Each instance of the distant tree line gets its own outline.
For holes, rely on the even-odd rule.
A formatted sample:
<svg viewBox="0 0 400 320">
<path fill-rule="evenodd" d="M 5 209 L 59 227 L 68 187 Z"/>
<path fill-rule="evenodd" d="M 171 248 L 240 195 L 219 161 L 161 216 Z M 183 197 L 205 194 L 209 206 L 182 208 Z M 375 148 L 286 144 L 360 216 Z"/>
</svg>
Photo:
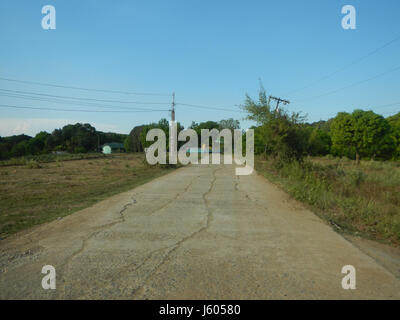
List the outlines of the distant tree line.
<svg viewBox="0 0 400 320">
<path fill-rule="evenodd" d="M 140 152 L 155 142 L 150 141 L 146 141 L 146 136 L 148 132 L 152 129 L 160 129 L 164 131 L 167 141 L 169 141 L 169 121 L 164 118 L 157 122 L 156 122 L 145 125 L 138 126 L 134 128 L 125 140 L 124 144 L 125 148 L 128 152 Z M 240 124 L 238 120 L 231 119 L 222 120 L 217 122 L 215 121 L 208 121 L 197 123 L 193 121 L 189 128 L 195 130 L 198 136 L 198 142 L 200 148 L 201 138 L 201 129 L 210 129 L 208 130 L 216 129 L 221 130 L 226 128 L 231 130 L 240 128 Z M 185 128 L 177 121 L 177 133 L 178 133 Z M 178 141 L 178 148 L 186 142 Z M 167 151 L 169 147 L 167 143 Z"/>
<path fill-rule="evenodd" d="M 253 100 L 247 94 L 243 108 L 248 114 L 247 119 L 255 121 L 258 125 L 253 127 L 255 131 L 255 153 L 264 154 L 283 161 L 294 160 L 300 160 L 307 155 L 317 156 L 330 154 L 334 156 L 345 157 L 359 161 L 361 159 L 379 159 L 383 160 L 400 159 L 400 112 L 393 116 L 386 118 L 371 111 L 356 110 L 351 113 L 341 112 L 335 117 L 326 121 L 311 123 L 305 122 L 305 118 L 298 113 L 289 113 L 282 109 L 276 111 L 270 107 L 265 90 L 261 87 L 259 94 L 258 101 Z"/>
<path fill-rule="evenodd" d="M 18 135 L 7 137 L 0 137 L 0 159 L 7 159 L 13 157 L 18 157 L 28 155 L 36 155 L 50 153 L 54 151 L 65 151 L 71 153 L 79 153 L 96 152 L 102 144 L 110 142 L 118 142 L 123 143 L 127 135 L 109 132 L 104 132 L 98 131 L 89 124 L 76 123 L 67 125 L 60 129 L 56 129 L 51 133 L 43 131 L 38 133 L 33 137 L 26 135 Z"/>
<path fill-rule="evenodd" d="M 276 111 L 270 107 L 265 90 L 261 88 L 259 93 L 258 102 L 247 96 L 243 108 L 247 113 L 247 119 L 255 121 L 257 125 L 253 127 L 255 135 L 255 154 L 264 154 L 283 161 L 294 160 L 301 160 L 305 155 L 320 156 L 330 154 L 334 156 L 345 157 L 359 161 L 361 159 L 379 159 L 383 160 L 400 159 L 400 112 L 393 116 L 385 118 L 371 111 L 356 110 L 351 113 L 341 112 L 335 117 L 326 121 L 310 123 L 305 122 L 305 118 L 298 113 L 289 113 L 282 109 Z M 109 142 L 116 142 L 123 143 L 127 152 L 141 152 L 153 143 L 146 140 L 147 132 L 153 128 L 161 128 L 169 139 L 169 123 L 167 119 L 162 119 L 158 122 L 135 127 L 129 135 L 98 131 L 89 124 L 76 123 L 67 125 L 50 133 L 43 131 L 32 137 L 23 134 L 7 137 L 0 137 L 0 159 L 49 153 L 56 151 L 65 151 L 71 153 L 82 153 L 99 151 L 99 146 Z M 193 122 L 189 127 L 198 133 L 199 147 L 201 142 L 201 129 L 240 129 L 240 122 L 231 118 L 224 120 L 218 121 Z M 178 133 L 185 128 L 181 124 L 177 123 Z M 178 142 L 178 146 L 186 142 Z"/>
</svg>

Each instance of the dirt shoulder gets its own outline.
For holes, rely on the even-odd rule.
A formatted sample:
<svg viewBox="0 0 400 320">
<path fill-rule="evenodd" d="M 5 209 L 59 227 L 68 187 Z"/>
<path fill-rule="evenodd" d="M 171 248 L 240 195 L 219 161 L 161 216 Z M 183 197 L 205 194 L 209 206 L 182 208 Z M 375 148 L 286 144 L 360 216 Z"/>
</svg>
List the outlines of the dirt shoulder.
<svg viewBox="0 0 400 320">
<path fill-rule="evenodd" d="M 344 234 L 343 236 L 359 249 L 374 259 L 378 263 L 387 269 L 399 279 L 400 279 L 400 248 L 370 240 L 350 235 Z"/>
</svg>

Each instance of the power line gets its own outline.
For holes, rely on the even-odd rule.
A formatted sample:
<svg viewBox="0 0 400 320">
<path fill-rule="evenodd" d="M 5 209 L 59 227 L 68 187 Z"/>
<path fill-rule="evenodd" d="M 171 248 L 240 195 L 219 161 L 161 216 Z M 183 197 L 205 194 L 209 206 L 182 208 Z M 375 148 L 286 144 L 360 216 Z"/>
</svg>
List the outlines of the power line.
<svg viewBox="0 0 400 320">
<path fill-rule="evenodd" d="M 0 80 L 4 81 L 21 83 L 38 85 L 43 86 L 71 89 L 75 90 L 90 91 L 97 92 L 112 93 L 116 94 L 137 95 L 158 96 L 170 96 L 170 94 L 148 93 L 131 92 L 125 91 L 110 90 L 104 89 L 98 89 L 81 87 L 73 86 L 62 85 L 51 83 L 46 83 L 31 81 L 22 80 L 6 78 L 4 77 L 0 77 Z"/>
<path fill-rule="evenodd" d="M 69 112 L 79 112 L 100 113 L 122 113 L 126 112 L 129 113 L 150 112 L 154 112 L 167 111 L 169 110 L 134 110 L 136 111 L 130 110 L 84 110 L 64 109 L 48 108 L 42 107 L 18 106 L 12 105 L 0 104 L 0 107 L 5 108 L 27 109 L 40 110 L 56 111 Z"/>
<path fill-rule="evenodd" d="M 311 87 L 320 82 L 330 78 L 338 73 L 339 73 L 360 62 L 375 54 L 381 50 L 387 47 L 400 39 L 400 34 L 393 39 L 381 46 L 377 48 L 365 55 L 340 68 L 337 70 L 318 79 L 305 86 L 298 89 L 293 90 L 285 94 L 286 95 L 290 95 L 296 92 L 298 92 Z"/>
<path fill-rule="evenodd" d="M 352 108 L 357 109 L 363 109 L 361 110 L 368 109 L 374 111 L 377 109 L 394 106 L 400 106 L 400 102 L 394 102 L 396 103 L 392 103 L 376 106 L 370 106 L 358 107 L 354 108 L 354 106 L 349 106 L 343 109 L 348 109 Z M 342 112 L 347 112 L 345 111 L 337 111 L 337 112 L 329 114 L 324 116 L 329 118 L 337 115 L 337 113 Z M 297 105 L 297 107 L 303 108 L 301 106 Z M 396 111 L 390 111 L 392 112 L 396 112 Z M 386 113 L 381 113 L 383 114 L 387 113 L 385 112 Z"/>
<path fill-rule="evenodd" d="M 73 101 L 58 99 L 32 96 L 26 95 L 11 94 L 1 93 L 0 91 L 0 96 L 10 97 L 20 99 L 39 101 L 56 103 L 73 105 L 78 106 L 92 107 L 103 108 L 108 108 L 113 109 L 117 108 L 129 110 L 140 110 L 144 111 L 148 110 L 155 111 L 161 111 L 163 110 L 158 110 L 146 108 L 127 107 L 121 106 L 116 106 L 104 105 L 92 103 L 85 103 Z"/>
<path fill-rule="evenodd" d="M 115 102 L 128 103 L 127 101 L 107 100 L 87 98 L 82 98 L 66 96 L 53 95 L 38 93 L 23 91 L 3 89 L 0 88 L 0 96 L 3 96 L 30 100 L 50 102 L 77 105 L 93 107 L 108 108 L 119 108 L 131 110 L 140 110 L 163 111 L 165 110 L 146 109 L 142 108 L 130 107 L 115 106 L 105 105 L 87 102 L 79 102 L 64 100 L 63 99 L 85 100 L 92 101 L 106 101 Z M 219 110 L 235 112 L 242 112 L 242 110 L 239 110 L 223 108 L 206 106 L 195 105 L 189 104 L 175 103 L 175 105 L 179 105 L 205 109 L 215 110 Z M 12 94 L 3 93 L 1 91 L 10 92 Z M 19 92 L 26 93 L 28 94 L 19 94 Z M 166 103 L 158 103 L 161 104 L 168 104 Z"/>
<path fill-rule="evenodd" d="M 126 101 L 103 99 L 99 99 L 83 97 L 68 96 L 60 95 L 55 95 L 33 92 L 30 91 L 12 90 L 0 88 L 0 96 L 4 96 L 24 99 L 50 102 L 70 104 L 74 105 L 91 106 L 105 108 L 120 108 L 136 110 L 164 111 L 165 110 L 160 110 L 137 108 L 132 107 L 128 108 L 119 106 L 108 106 L 87 102 L 78 102 L 66 100 L 64 99 L 70 99 L 80 101 L 112 102 L 116 103 L 133 104 L 143 104 L 148 105 L 152 104 L 165 105 L 171 104 L 166 102 L 146 102 L 130 101 Z M 206 106 L 181 103 L 175 103 L 175 105 L 179 105 L 197 108 L 228 111 L 235 112 L 242 112 L 242 110 Z"/>
<path fill-rule="evenodd" d="M 374 109 L 377 109 L 391 106 L 395 106 L 400 105 L 400 102 L 396 102 L 398 103 L 394 103 L 378 106 L 379 107 L 374 107 Z"/>
<path fill-rule="evenodd" d="M 396 71 L 400 69 L 400 66 L 397 66 L 397 67 L 390 69 L 384 72 L 367 79 L 339 88 L 313 97 L 299 100 L 296 101 L 301 102 L 302 102 L 315 99 L 329 95 L 336 93 L 345 89 L 347 89 L 364 83 L 375 79 L 385 75 Z"/>
<path fill-rule="evenodd" d="M 36 107 L 26 107 L 6 105 L 0 105 L 1 107 L 27 109 L 45 110 L 75 112 L 73 111 L 82 112 L 129 112 L 128 110 L 135 110 L 131 112 L 155 112 L 170 111 L 168 110 L 163 110 L 131 108 L 126 108 L 119 106 L 113 106 L 90 103 L 90 101 L 112 103 L 151 105 L 169 105 L 169 102 L 147 102 L 104 99 L 81 97 L 48 94 L 29 91 L 15 90 L 0 88 L 0 96 L 12 97 L 13 98 L 60 103 L 93 107 L 106 108 L 112 108 L 129 109 L 127 110 L 104 111 L 94 110 L 82 110 L 60 109 Z M 171 96 L 168 94 L 145 93 L 110 90 L 61 85 L 52 83 L 47 83 L 14 79 L 0 77 L 0 80 L 5 81 L 53 87 L 87 91 L 123 94 L 162 96 Z M 215 110 L 220 110 L 234 112 L 243 112 L 242 110 L 223 108 L 181 103 L 176 103 L 173 105 L 178 105 L 196 108 Z M 70 100 L 83 101 L 78 103 Z"/>
<path fill-rule="evenodd" d="M 221 107 L 213 107 L 200 105 L 196 105 L 183 103 L 176 103 L 176 105 L 186 106 L 196 108 L 206 109 L 215 110 L 220 110 L 234 112 L 243 112 L 243 110 L 234 109 L 230 109 Z"/>
<path fill-rule="evenodd" d="M 148 102 L 128 101 L 114 100 L 104 99 L 100 99 L 81 97 L 67 96 L 57 95 L 53 95 L 41 93 L 25 91 L 16 90 L 12 90 L 0 88 L 0 91 L 16 93 L 33 95 L 49 97 L 78 100 L 94 101 L 101 102 L 121 103 L 122 104 L 143 104 L 145 105 L 150 104 L 167 105 L 170 103 L 166 102 Z"/>
<path fill-rule="evenodd" d="M 399 113 L 399 111 L 397 110 L 392 110 L 394 111 L 390 111 L 382 113 L 382 114 L 386 115 L 394 113 L 395 114 Z"/>
</svg>

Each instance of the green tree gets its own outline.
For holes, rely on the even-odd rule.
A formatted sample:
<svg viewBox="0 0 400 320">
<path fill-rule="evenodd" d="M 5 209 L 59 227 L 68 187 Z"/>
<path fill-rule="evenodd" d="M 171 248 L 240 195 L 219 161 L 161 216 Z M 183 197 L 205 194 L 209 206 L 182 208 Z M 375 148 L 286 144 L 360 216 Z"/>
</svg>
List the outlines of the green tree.
<svg viewBox="0 0 400 320">
<path fill-rule="evenodd" d="M 392 137 L 394 145 L 393 156 L 393 158 L 398 159 L 400 159 L 400 112 L 397 114 L 387 118 L 387 120 L 390 126 L 390 136 Z"/>
<path fill-rule="evenodd" d="M 219 128 L 220 130 L 225 129 L 229 129 L 233 131 L 235 129 L 240 129 L 240 122 L 237 120 L 232 119 L 234 118 L 228 118 L 230 119 L 222 120 L 219 123 Z"/>
<path fill-rule="evenodd" d="M 45 153 L 50 151 L 51 149 L 46 144 L 46 142 L 50 134 L 44 131 L 37 133 L 34 138 L 30 139 L 27 143 L 27 154 L 33 155 Z"/>
<path fill-rule="evenodd" d="M 221 128 L 220 123 L 213 121 L 207 121 L 199 123 L 192 122 L 191 126 L 189 128 L 193 129 L 197 134 L 198 140 L 198 146 L 201 147 L 201 130 L 205 129 L 210 130 L 215 129 L 220 130 Z M 223 148 L 223 142 L 221 145 L 221 148 Z"/>
<path fill-rule="evenodd" d="M 77 123 L 73 125 L 70 124 L 65 126 L 61 129 L 61 134 L 57 131 L 52 133 L 57 136 L 55 140 L 58 141 L 55 143 L 61 143 L 62 147 L 66 150 L 70 152 L 82 152 L 93 151 L 97 149 L 98 135 L 95 128 L 88 124 Z"/>
<path fill-rule="evenodd" d="M 320 155 L 324 155 L 329 154 L 332 143 L 330 135 L 325 131 L 318 128 L 314 128 L 310 127 L 308 128 L 312 130 L 309 132 L 308 141 L 308 154 L 315 156 Z"/>
<path fill-rule="evenodd" d="M 334 119 L 331 126 L 332 149 L 334 153 L 351 157 L 356 159 L 357 164 L 362 157 L 377 157 L 385 159 L 390 158 L 393 150 L 393 141 L 390 135 L 390 126 L 386 119 L 379 115 L 371 111 L 356 110 L 351 114 L 343 112 L 338 114 Z"/>
<path fill-rule="evenodd" d="M 294 113 L 290 114 L 283 109 L 276 110 L 272 110 L 268 102 L 265 90 L 262 85 L 259 92 L 258 103 L 247 95 L 244 103 L 243 108 L 247 113 L 247 119 L 255 121 L 259 124 L 258 134 L 262 134 L 263 139 L 258 138 L 258 143 L 263 140 L 265 152 L 270 154 L 275 158 L 284 161 L 289 161 L 293 159 L 298 160 L 302 160 L 307 148 L 307 136 L 304 123 L 304 118 L 298 113 Z M 256 149 L 260 150 L 261 146 L 259 144 Z"/>
<path fill-rule="evenodd" d="M 9 157 L 9 153 L 7 147 L 5 143 L 0 142 L 0 158 L 1 160 L 6 159 Z"/>
<path fill-rule="evenodd" d="M 166 142 L 167 144 L 166 149 L 169 150 L 169 123 L 167 119 L 163 118 L 157 123 L 152 123 L 148 125 L 144 126 L 140 133 L 140 141 L 144 149 L 155 143 L 151 141 L 146 141 L 146 136 L 148 132 L 152 129 L 160 129 L 164 131 L 166 138 Z M 183 130 L 184 128 L 178 121 L 177 124 L 177 133 L 179 136 L 179 132 Z M 182 143 L 178 143 L 178 147 L 179 149 L 179 145 Z"/>
<path fill-rule="evenodd" d="M 14 145 L 11 150 L 11 156 L 14 157 L 18 157 L 23 156 L 28 154 L 27 149 L 28 151 L 28 144 L 27 140 L 24 140 Z"/>
<path fill-rule="evenodd" d="M 265 126 L 254 126 L 250 128 L 254 130 L 254 150 L 255 154 L 263 154 L 271 153 L 272 150 L 268 149 L 268 145 L 266 139 L 267 135 L 266 133 Z"/>
<path fill-rule="evenodd" d="M 127 153 L 128 152 L 133 152 L 133 147 L 132 149 L 133 144 L 133 140 L 131 135 L 129 135 L 125 138 L 124 143 L 124 147 Z"/>
</svg>

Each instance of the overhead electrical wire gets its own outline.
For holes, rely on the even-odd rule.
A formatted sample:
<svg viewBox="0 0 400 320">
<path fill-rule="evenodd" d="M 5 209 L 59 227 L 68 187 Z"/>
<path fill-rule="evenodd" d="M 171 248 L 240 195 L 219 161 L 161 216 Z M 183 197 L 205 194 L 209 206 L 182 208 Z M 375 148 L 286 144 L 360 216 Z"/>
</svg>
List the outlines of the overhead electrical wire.
<svg viewBox="0 0 400 320">
<path fill-rule="evenodd" d="M 125 109 L 124 107 L 116 106 L 103 105 L 90 103 L 91 101 L 98 102 L 125 104 L 152 105 L 170 105 L 170 102 L 152 102 L 132 101 L 108 99 L 103 99 L 84 97 L 79 97 L 67 95 L 59 95 L 35 92 L 31 91 L 15 90 L 0 88 L 0 96 L 12 97 L 14 98 L 25 99 L 58 103 L 62 103 L 76 105 L 105 108 L 116 108 Z M 99 92 L 104 92 L 124 94 L 150 95 L 153 96 L 171 96 L 167 94 L 162 94 L 144 93 L 120 91 L 115 90 L 97 89 L 62 85 L 51 83 L 46 83 L 22 80 L 0 77 L 0 80 L 14 82 L 61 88 L 63 88 Z M 178 106 L 178 105 L 196 108 L 234 112 L 243 112 L 243 110 L 199 105 L 182 103 L 177 103 L 174 105 Z M 165 110 L 146 109 L 134 108 L 130 107 L 129 109 L 135 110 L 152 111 L 163 111 Z M 70 100 L 81 101 L 78 103 Z"/>
<path fill-rule="evenodd" d="M 356 86 L 370 81 L 378 78 L 387 74 L 400 70 L 400 65 L 396 67 L 388 70 L 382 73 L 376 75 L 370 78 L 365 79 L 349 85 L 321 94 L 316 96 L 304 99 L 296 100 L 296 102 L 302 102 L 312 100 L 329 95 L 333 94 L 346 89 L 351 88 Z"/>
<path fill-rule="evenodd" d="M 337 70 L 322 77 L 314 81 L 303 87 L 288 92 L 284 95 L 289 95 L 289 96 L 294 93 L 298 92 L 311 87 L 320 82 L 326 80 L 339 73 L 347 69 L 352 66 L 357 64 L 362 61 L 377 53 L 383 49 L 389 46 L 399 40 L 400 40 L 400 35 L 397 35 L 396 37 L 388 42 L 377 48 L 373 50 L 367 54 L 338 69 Z"/>
<path fill-rule="evenodd" d="M 50 111 L 71 112 L 79 112 L 100 113 L 136 113 L 147 112 L 151 112 L 170 111 L 168 110 L 94 110 L 72 109 L 63 109 L 53 108 L 39 107 L 23 106 L 19 106 L 4 104 L 0 104 L 1 109 L 2 108 L 10 108 L 23 109 L 44 110 Z"/>
<path fill-rule="evenodd" d="M 379 109 L 389 107 L 396 106 L 400 106 L 400 102 L 394 102 L 396 103 L 391 103 L 382 105 L 374 106 L 370 106 L 358 107 L 355 109 L 366 109 L 374 111 L 375 109 Z M 342 112 L 347 112 L 342 110 L 343 111 L 338 111 L 335 113 L 331 113 L 325 116 L 329 118 L 337 115 L 337 113 Z M 354 106 L 349 106 L 346 108 L 344 108 L 344 110 L 347 109 L 354 108 Z M 400 112 L 400 108 L 398 111 L 390 111 L 393 112 Z M 301 106 L 297 105 L 297 107 L 304 108 Z M 381 114 L 384 114 L 388 112 L 385 112 Z"/>
<path fill-rule="evenodd" d="M 243 110 L 237 109 L 230 109 L 222 107 L 215 107 L 199 105 L 190 104 L 182 103 L 176 103 L 176 105 L 186 106 L 189 107 L 205 109 L 218 110 L 228 111 L 235 112 L 243 112 Z"/>
<path fill-rule="evenodd" d="M 64 97 L 69 99 L 70 97 L 65 96 L 45 95 L 35 96 L 27 94 L 17 94 L 12 92 L 26 92 L 24 91 L 10 90 L 0 89 L 0 96 L 10 97 L 20 99 L 21 99 L 50 102 L 57 103 L 74 105 L 104 108 L 108 108 L 115 109 L 115 108 L 131 110 L 138 110 L 147 111 L 145 110 L 154 111 L 165 111 L 162 109 L 152 109 L 136 107 L 115 106 L 99 104 L 95 103 L 77 101 L 73 101 L 57 98 L 50 98 L 53 97 Z M 178 105 L 187 106 L 197 108 L 215 110 L 220 110 L 234 112 L 242 112 L 242 110 L 207 106 L 187 104 L 177 103 L 175 104 Z M 103 100 L 95 99 L 91 99 L 87 98 L 91 101 L 105 101 Z M 7 93 L 2 93 L 5 91 Z"/>
<path fill-rule="evenodd" d="M 0 77 L 0 80 L 4 81 L 21 83 L 52 87 L 61 88 L 71 89 L 75 90 L 88 91 L 119 94 L 134 95 L 155 96 L 171 96 L 170 94 L 150 93 L 133 92 L 127 91 L 110 90 L 104 89 L 84 88 L 86 87 L 70 86 L 51 83 L 47 83 L 31 81 L 21 80 L 2 77 Z"/>
<path fill-rule="evenodd" d="M 152 105 L 170 105 L 170 102 L 152 102 L 130 101 L 122 100 L 106 99 L 102 99 L 61 95 L 57 95 L 35 92 L 31 91 L 15 90 L 0 88 L 0 96 L 4 96 L 24 99 L 68 104 L 86 106 L 91 106 L 105 108 L 125 108 L 120 106 L 107 106 L 96 104 L 88 103 L 91 101 L 98 102 L 105 102 L 127 104 Z M 221 107 L 217 107 L 198 105 L 182 103 L 175 103 L 178 107 L 178 105 L 196 108 L 227 111 L 234 112 L 243 112 L 242 110 L 236 109 L 232 109 Z M 89 101 L 84 103 L 80 102 L 78 103 L 69 100 L 85 101 Z M 26 83 L 31 83 L 30 81 L 18 80 L 20 82 Z M 144 109 L 142 110 L 160 111 L 164 110 Z M 129 109 L 135 110 L 139 110 L 139 108 L 134 108 L 130 107 Z M 11 81 L 17 81 L 13 79 L 5 79 Z M 4 80 L 5 78 L 0 77 L 0 80 Z"/>
<path fill-rule="evenodd" d="M 397 110 L 392 110 L 394 111 L 390 111 L 382 113 L 382 114 L 386 115 L 394 113 L 393 115 L 399 113 L 399 111 Z"/>
<path fill-rule="evenodd" d="M 66 104 L 77 106 L 93 107 L 100 108 L 118 109 L 133 110 L 141 110 L 145 111 L 147 110 L 158 111 L 162 111 L 153 109 L 133 107 L 119 106 L 104 105 L 100 104 L 90 103 L 79 102 L 67 100 L 57 99 L 39 97 L 26 95 L 9 94 L 5 94 L 0 92 L 0 96 L 10 97 L 20 99 L 39 101 L 55 103 Z"/>
<path fill-rule="evenodd" d="M 5 89 L 0 87 L 0 91 L 7 92 L 9 92 L 21 94 L 26 94 L 33 95 L 50 97 L 77 100 L 93 101 L 100 102 L 122 103 L 123 104 L 141 104 L 145 105 L 149 104 L 152 105 L 156 104 L 161 105 L 168 105 L 171 103 L 167 102 L 147 102 L 131 101 L 127 101 L 103 99 L 99 99 L 83 97 L 67 96 L 59 95 L 55 95 L 40 93 L 27 91 L 13 90 Z"/>
</svg>

